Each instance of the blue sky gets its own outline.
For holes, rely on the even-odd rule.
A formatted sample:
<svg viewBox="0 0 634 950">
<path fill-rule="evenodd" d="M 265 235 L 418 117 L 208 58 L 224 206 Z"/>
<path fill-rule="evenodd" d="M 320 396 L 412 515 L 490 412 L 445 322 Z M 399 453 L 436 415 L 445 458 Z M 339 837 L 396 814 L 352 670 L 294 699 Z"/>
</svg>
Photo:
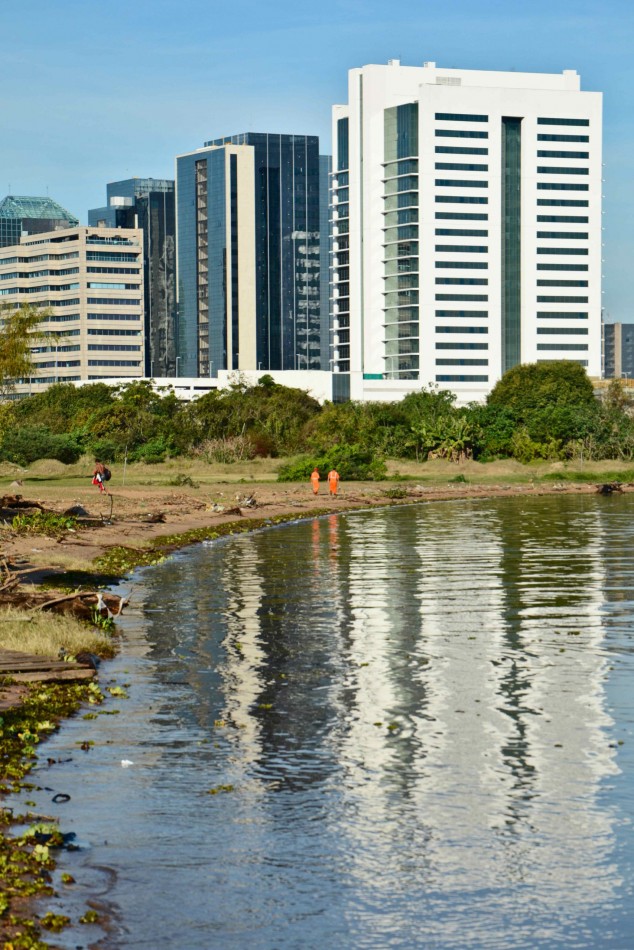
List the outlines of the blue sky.
<svg viewBox="0 0 634 950">
<path fill-rule="evenodd" d="M 324 152 L 330 149 L 330 104 L 345 101 L 348 68 L 395 58 L 410 66 L 430 59 L 445 67 L 557 72 L 570 67 L 581 72 L 582 88 L 604 92 L 605 232 L 604 297 L 609 319 L 634 322 L 634 292 L 630 273 L 634 266 L 634 178 L 634 2 L 630 0 L 407 0 L 281 0 L 265 3 L 248 0 L 27 0 L 2 0 L 0 11 L 3 51 L 0 61 L 0 194 L 49 194 L 85 221 L 88 209 L 105 203 L 105 182 L 133 176 L 173 177 L 174 155 L 202 145 L 205 139 L 246 130 L 319 134 Z"/>
</svg>

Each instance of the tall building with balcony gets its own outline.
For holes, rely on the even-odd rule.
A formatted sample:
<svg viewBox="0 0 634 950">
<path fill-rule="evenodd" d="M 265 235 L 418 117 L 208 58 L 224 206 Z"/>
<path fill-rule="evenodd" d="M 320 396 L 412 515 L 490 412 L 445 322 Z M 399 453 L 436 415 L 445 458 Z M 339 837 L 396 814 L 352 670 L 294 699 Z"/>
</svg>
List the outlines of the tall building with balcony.
<svg viewBox="0 0 634 950">
<path fill-rule="evenodd" d="M 20 394 L 42 391 L 53 383 L 126 377 L 144 376 L 143 291 L 143 232 L 139 229 L 124 229 L 75 227 L 59 231 L 23 236 L 19 244 L 0 249 L 0 305 L 19 308 L 24 303 L 43 310 L 42 328 L 47 336 L 32 346 L 34 369 L 32 377 L 19 381 L 15 391 Z"/>
<path fill-rule="evenodd" d="M 0 247 L 11 246 L 19 243 L 23 235 L 43 233 L 73 227 L 79 224 L 79 220 L 56 202 L 48 197 L 16 196 L 6 196 L 0 203 Z"/>
<path fill-rule="evenodd" d="M 371 65 L 349 71 L 349 104 L 333 107 L 334 177 L 333 356 L 339 394 L 387 400 L 430 384 L 455 391 L 460 402 L 483 398 L 504 372 L 519 363 L 564 359 L 579 362 L 594 376 L 601 372 L 601 177 L 602 99 L 600 93 L 580 91 L 580 77 L 571 69 L 555 75 L 444 69 L 432 63 L 408 68 L 395 59 L 386 65 Z"/>
<path fill-rule="evenodd" d="M 320 163 L 318 138 L 313 136 L 247 133 L 210 141 L 201 149 L 176 157 L 178 328 L 179 375 L 216 376 L 219 370 L 285 370 L 322 368 L 320 278 Z"/>
<path fill-rule="evenodd" d="M 145 359 L 145 376 L 167 377 L 176 375 L 176 263 L 175 184 L 173 180 L 146 178 L 133 178 L 107 184 L 107 206 L 88 211 L 88 222 L 91 227 L 140 228 L 143 232 L 144 303 Z"/>
</svg>

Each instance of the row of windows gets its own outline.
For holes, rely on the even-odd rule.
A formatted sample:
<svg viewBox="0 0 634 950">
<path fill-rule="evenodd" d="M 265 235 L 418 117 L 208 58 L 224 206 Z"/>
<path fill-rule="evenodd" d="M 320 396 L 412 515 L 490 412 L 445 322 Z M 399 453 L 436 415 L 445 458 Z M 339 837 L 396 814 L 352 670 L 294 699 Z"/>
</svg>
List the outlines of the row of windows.
<svg viewBox="0 0 634 950">
<path fill-rule="evenodd" d="M 587 199 L 545 199 L 537 199 L 537 206 L 562 207 L 588 207 L 589 203 Z"/>
<path fill-rule="evenodd" d="M 462 278 L 440 277 L 435 277 L 435 283 L 438 284 L 469 285 L 488 285 L 488 278 Z"/>
<path fill-rule="evenodd" d="M 435 198 L 436 203 L 449 203 L 472 204 L 488 204 L 488 197 L 472 196 L 456 196 L 436 195 Z"/>
<path fill-rule="evenodd" d="M 140 336 L 140 330 L 136 329 L 114 328 L 103 328 L 105 327 L 95 328 L 90 327 L 87 331 L 88 335 L 92 335 L 127 336 L 136 337 Z M 79 331 L 69 331 L 73 333 L 79 333 Z"/>
<path fill-rule="evenodd" d="M 435 349 L 440 350 L 488 350 L 489 346 L 488 342 L 435 342 Z"/>
<path fill-rule="evenodd" d="M 435 379 L 436 382 L 488 382 L 488 375 L 445 374 L 436 374 Z"/>
<path fill-rule="evenodd" d="M 468 269 L 488 269 L 488 263 L 478 261 L 474 262 L 444 261 L 435 261 L 435 268 Z"/>
<path fill-rule="evenodd" d="M 562 287 L 587 287 L 589 281 L 585 280 L 545 279 L 537 279 L 537 286 Z"/>
<path fill-rule="evenodd" d="M 449 113 L 436 113 L 435 116 L 436 120 L 451 121 L 482 122 L 488 122 L 488 115 L 461 114 Z"/>
<path fill-rule="evenodd" d="M 78 267 L 73 267 L 56 270 L 45 270 L 29 272 L 11 272 L 0 274 L 0 280 L 37 278 L 51 276 L 57 277 L 80 273 Z"/>
<path fill-rule="evenodd" d="M 435 245 L 435 252 L 472 253 L 486 253 L 488 250 L 488 246 L 450 245 Z"/>
<path fill-rule="evenodd" d="M 131 367 L 140 367 L 140 361 L 124 360 L 88 360 L 88 366 L 108 366 Z"/>
<path fill-rule="evenodd" d="M 473 155 L 488 155 L 488 147 L 482 147 L 450 146 L 438 146 L 434 147 L 437 154 L 450 154 Z"/>
<path fill-rule="evenodd" d="M 36 369 L 60 367 L 76 367 L 81 365 L 81 360 L 56 360 L 54 361 L 36 362 L 34 365 Z"/>
<path fill-rule="evenodd" d="M 484 188 L 488 187 L 488 182 L 477 180 L 461 180 L 435 179 L 435 185 L 439 187 L 459 187 L 480 188 Z"/>
<path fill-rule="evenodd" d="M 437 293 L 435 296 L 435 300 L 440 301 L 488 301 L 488 295 L 484 294 L 449 294 Z"/>
<path fill-rule="evenodd" d="M 88 251 L 86 254 L 87 261 L 132 262 L 138 263 L 140 259 L 138 254 L 125 253 Z"/>
<path fill-rule="evenodd" d="M 537 134 L 537 141 L 560 142 L 589 142 L 589 135 L 559 134 Z"/>
<path fill-rule="evenodd" d="M 479 237 L 488 237 L 488 230 L 478 229 L 464 229 L 442 228 L 435 228 L 435 236 L 456 236 Z"/>
<path fill-rule="evenodd" d="M 581 151 L 544 150 L 537 150 L 537 157 L 573 159 L 589 159 L 589 152 Z"/>
<path fill-rule="evenodd" d="M 558 239 L 588 239 L 588 232 L 561 232 L 539 231 L 537 233 L 537 238 Z"/>
<path fill-rule="evenodd" d="M 139 299 L 128 299 L 106 298 L 95 298 L 89 297 L 87 301 L 88 304 L 99 305 L 133 306 L 137 306 L 141 303 Z"/>
<path fill-rule="evenodd" d="M 484 326 L 468 326 L 464 327 L 442 326 L 436 326 L 436 333 L 457 334 L 462 334 L 466 333 L 471 334 L 488 334 L 488 328 Z"/>
<path fill-rule="evenodd" d="M 537 215 L 537 222 L 552 223 L 588 223 L 589 219 L 588 216 L 562 215 Z"/>
<path fill-rule="evenodd" d="M 588 328 L 586 327 L 579 328 L 575 327 L 537 327 L 537 334 L 544 335 L 588 335 Z"/>
<path fill-rule="evenodd" d="M 449 317 L 486 318 L 488 317 L 488 311 L 474 310 L 467 311 L 463 310 L 435 310 L 435 317 Z"/>
<path fill-rule="evenodd" d="M 25 263 L 29 264 L 50 261 L 56 262 L 71 259 L 75 259 L 79 257 L 79 252 L 73 252 L 62 254 L 48 254 L 33 256 L 16 256 L 8 258 L 0 259 L 0 266 L 17 263 Z"/>
<path fill-rule="evenodd" d="M 588 312 L 551 312 L 537 311 L 537 318 L 568 319 L 588 319 Z"/>
<path fill-rule="evenodd" d="M 588 264 L 576 264 L 568 263 L 564 264 L 544 263 L 537 263 L 537 270 L 556 271 L 588 271 Z"/>
<path fill-rule="evenodd" d="M 454 220 L 488 220 L 488 213 L 462 212 L 443 212 L 435 211 L 435 219 Z"/>
<path fill-rule="evenodd" d="M 537 189 L 540 190 L 576 191 L 589 191 L 589 185 L 581 183 L 565 183 L 537 182 Z M 538 204 L 540 203 L 538 199 Z"/>
<path fill-rule="evenodd" d="M 137 275 L 140 273 L 139 268 L 129 268 L 107 267 L 102 267 L 88 266 L 86 269 L 88 273 L 103 273 L 114 274 Z"/>
<path fill-rule="evenodd" d="M 463 171 L 484 172 L 488 172 L 488 164 L 472 163 L 446 162 L 435 162 L 435 170 L 450 170 Z"/>
<path fill-rule="evenodd" d="M 569 175 L 589 175 L 589 169 L 585 167 L 561 167 L 539 166 L 537 168 L 537 173 L 548 174 Z"/>
<path fill-rule="evenodd" d="M 488 366 L 488 359 L 466 358 L 451 358 L 447 359 L 441 358 L 436 358 L 435 365 L 444 366 L 460 365 L 461 366 Z"/>
<path fill-rule="evenodd" d="M 467 138 L 488 139 L 488 132 L 484 131 L 476 130 L 439 129 L 436 129 L 434 134 L 438 137 L 450 137 Z"/>
<path fill-rule="evenodd" d="M 537 118 L 537 124 L 540 125 L 577 126 L 588 127 L 590 123 L 588 119 L 555 118 Z"/>
<path fill-rule="evenodd" d="M 45 346 L 30 348 L 33 354 L 57 352 L 74 352 L 80 350 L 80 344 L 71 344 L 73 345 L 49 346 Z"/>
<path fill-rule="evenodd" d="M 139 352 L 142 347 L 138 344 L 134 345 L 130 344 L 106 344 L 96 343 L 94 344 L 88 344 L 87 349 L 90 351 L 102 350 L 111 351 L 132 351 Z"/>
<path fill-rule="evenodd" d="M 549 296 L 537 295 L 537 303 L 576 303 L 580 304 L 584 303 L 588 303 L 588 296 Z"/>
<path fill-rule="evenodd" d="M 562 255 L 588 255 L 588 248 L 537 248 L 537 254 Z"/>
</svg>

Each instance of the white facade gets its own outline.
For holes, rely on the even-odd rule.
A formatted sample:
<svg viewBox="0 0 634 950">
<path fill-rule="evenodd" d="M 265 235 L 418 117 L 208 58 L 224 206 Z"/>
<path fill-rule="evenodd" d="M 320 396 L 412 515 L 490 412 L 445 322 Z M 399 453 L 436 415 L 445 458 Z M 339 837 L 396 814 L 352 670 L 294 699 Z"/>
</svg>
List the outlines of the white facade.
<svg viewBox="0 0 634 950">
<path fill-rule="evenodd" d="M 0 248 L 0 303 L 11 308 L 28 305 L 42 310 L 41 330 L 44 335 L 32 348 L 33 376 L 17 381 L 15 392 L 21 395 L 42 392 L 53 383 L 104 380 L 121 377 L 127 380 L 143 376 L 144 363 L 144 309 L 143 232 L 139 229 L 78 227 L 23 236 L 19 245 Z"/>
<path fill-rule="evenodd" d="M 483 398 L 506 370 L 518 363 L 567 358 L 582 363 L 592 377 L 601 374 L 601 184 L 602 94 L 580 91 L 580 79 L 574 70 L 552 75 L 436 68 L 434 63 L 408 68 L 393 60 L 387 66 L 373 65 L 349 71 L 349 104 L 334 107 L 334 276 L 333 362 L 336 373 L 349 373 L 352 398 L 393 399 L 432 383 L 455 392 L 460 402 Z"/>
</svg>

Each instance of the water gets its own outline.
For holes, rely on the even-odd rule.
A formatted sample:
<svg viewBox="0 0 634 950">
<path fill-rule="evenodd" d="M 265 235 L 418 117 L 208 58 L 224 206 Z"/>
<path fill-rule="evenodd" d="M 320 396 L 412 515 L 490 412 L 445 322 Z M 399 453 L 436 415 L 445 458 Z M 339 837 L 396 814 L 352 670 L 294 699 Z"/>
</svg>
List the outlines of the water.
<svg viewBox="0 0 634 950">
<path fill-rule="evenodd" d="M 101 678 L 129 686 L 128 700 L 110 699 L 105 708 L 121 714 L 70 722 L 47 744 L 46 755 L 68 761 L 38 770 L 36 780 L 51 790 L 36 795 L 39 808 L 60 815 L 63 831 L 74 830 L 85 847 L 60 862 L 80 883 L 62 904 L 74 910 L 95 894 L 113 917 L 107 947 L 195 950 L 304 950 L 308 948 L 627 948 L 634 946 L 633 757 L 634 495 L 618 497 L 570 496 L 455 502 L 335 516 L 195 547 L 138 576 L 121 654 Z M 88 945 L 87 928 L 77 928 L 62 946 Z M 49 800 L 56 791 L 72 794 L 71 803 L 54 807 Z M 85 739 L 96 743 L 87 753 L 77 747 Z"/>
</svg>

